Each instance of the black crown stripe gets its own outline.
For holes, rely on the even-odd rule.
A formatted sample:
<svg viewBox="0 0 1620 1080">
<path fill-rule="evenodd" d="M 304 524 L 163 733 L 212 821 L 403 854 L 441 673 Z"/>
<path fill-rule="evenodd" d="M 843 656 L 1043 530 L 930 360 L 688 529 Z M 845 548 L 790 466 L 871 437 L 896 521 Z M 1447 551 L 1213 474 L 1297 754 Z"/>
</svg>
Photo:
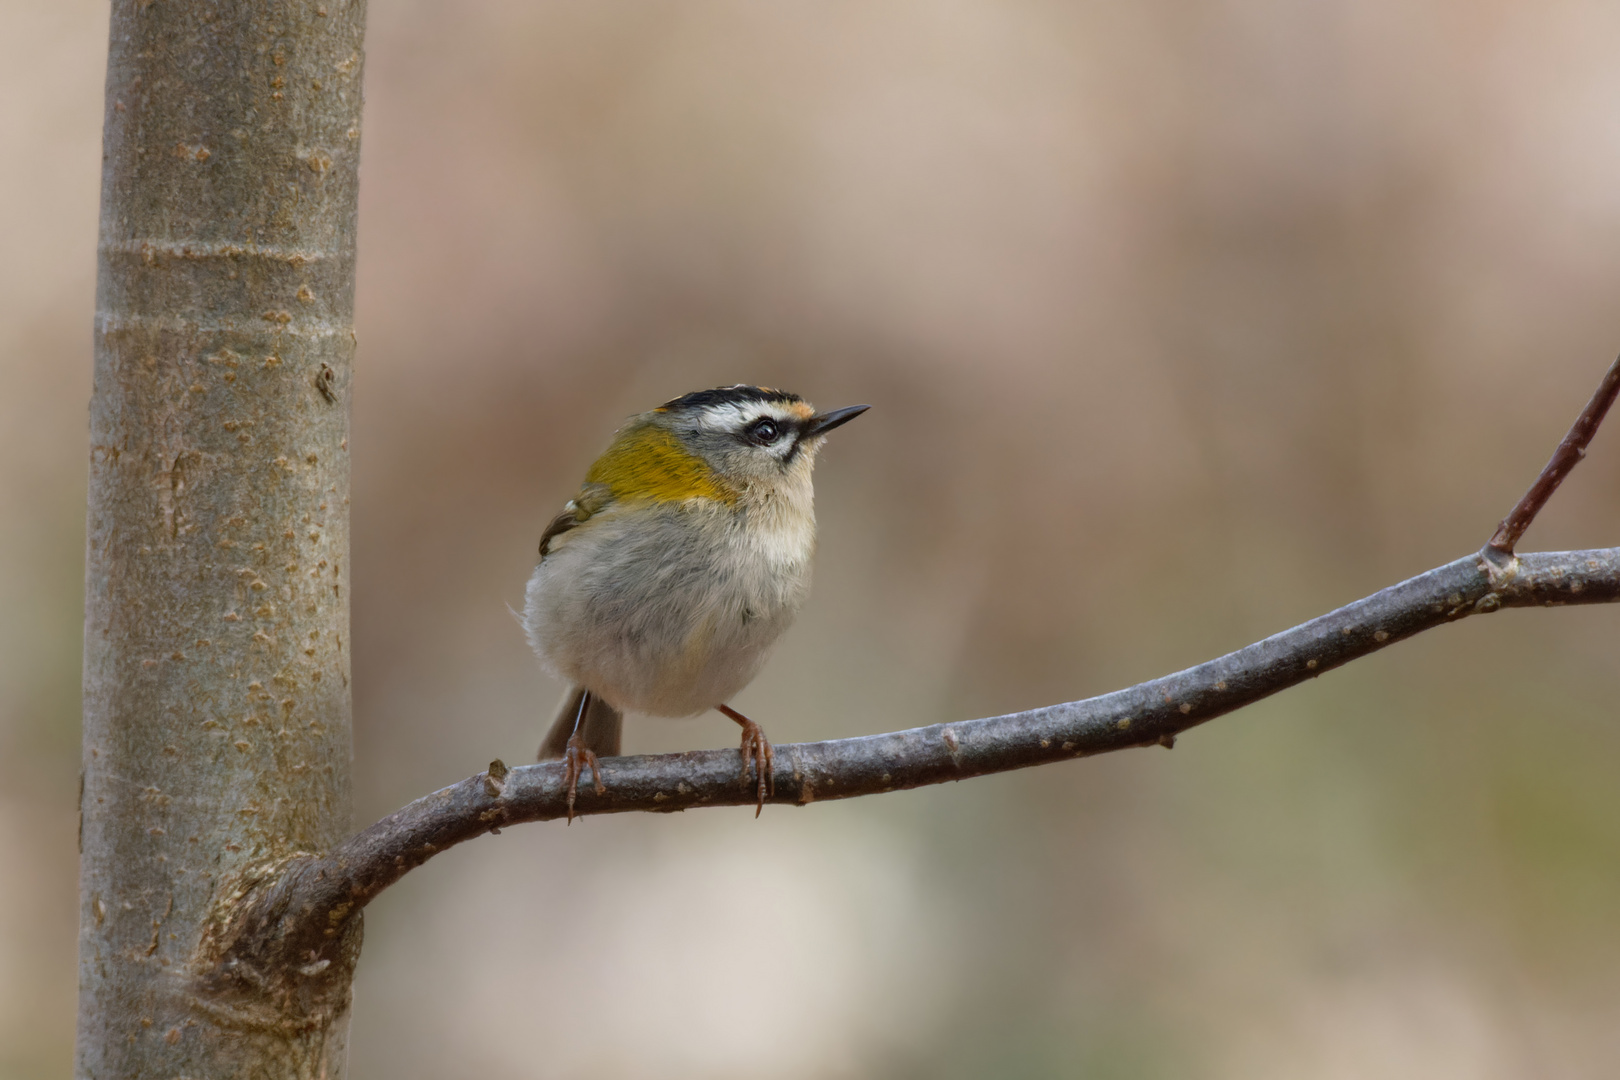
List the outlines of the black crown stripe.
<svg viewBox="0 0 1620 1080">
<path fill-rule="evenodd" d="M 739 384 L 730 386 L 692 392 L 667 402 L 660 409 L 667 411 L 686 411 L 724 404 L 763 403 L 767 402 L 787 404 L 802 403 L 802 398 L 795 394 L 771 388 Z"/>
</svg>

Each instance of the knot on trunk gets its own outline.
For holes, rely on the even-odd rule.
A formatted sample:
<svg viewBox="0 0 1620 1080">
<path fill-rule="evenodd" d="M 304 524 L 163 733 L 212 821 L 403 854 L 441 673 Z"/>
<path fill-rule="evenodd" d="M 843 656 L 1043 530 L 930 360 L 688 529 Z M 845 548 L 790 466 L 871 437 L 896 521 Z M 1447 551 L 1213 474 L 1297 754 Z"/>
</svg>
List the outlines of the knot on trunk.
<svg viewBox="0 0 1620 1080">
<path fill-rule="evenodd" d="M 361 906 L 331 874 L 323 859 L 305 852 L 248 867 L 221 886 L 202 934 L 192 968 L 192 988 L 197 1004 L 224 1027 L 289 1033 L 325 1028 L 349 1009 L 353 972 L 362 943 Z"/>
</svg>

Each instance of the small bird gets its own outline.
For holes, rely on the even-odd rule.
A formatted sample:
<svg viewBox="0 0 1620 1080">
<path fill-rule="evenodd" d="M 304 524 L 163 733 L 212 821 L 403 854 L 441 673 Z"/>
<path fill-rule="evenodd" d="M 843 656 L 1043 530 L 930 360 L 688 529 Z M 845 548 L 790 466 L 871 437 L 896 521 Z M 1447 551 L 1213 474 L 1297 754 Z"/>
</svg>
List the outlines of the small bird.
<svg viewBox="0 0 1620 1080">
<path fill-rule="evenodd" d="M 521 622 L 541 662 L 570 685 L 539 751 L 539 759 L 563 758 L 567 764 L 568 816 L 571 822 L 580 772 L 589 765 L 597 794 L 605 792 L 598 758 L 618 755 L 624 712 L 670 717 L 694 716 L 713 707 L 742 726 L 742 780 L 753 764 L 758 775 L 758 817 L 770 783 L 773 751 L 760 726 L 726 703 L 753 680 L 808 593 L 815 536 L 811 472 L 826 434 L 869 409 L 866 404 L 820 413 L 796 394 L 758 386 L 738 385 L 692 392 L 630 419 L 588 471 L 580 491 L 543 532 Z"/>
</svg>

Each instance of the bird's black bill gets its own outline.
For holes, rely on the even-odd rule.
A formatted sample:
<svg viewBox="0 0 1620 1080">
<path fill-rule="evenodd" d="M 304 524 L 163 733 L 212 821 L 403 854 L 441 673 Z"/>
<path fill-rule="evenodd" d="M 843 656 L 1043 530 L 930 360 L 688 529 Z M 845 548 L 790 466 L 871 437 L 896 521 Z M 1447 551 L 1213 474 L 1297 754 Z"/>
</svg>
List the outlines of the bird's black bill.
<svg viewBox="0 0 1620 1080">
<path fill-rule="evenodd" d="M 831 430 L 844 424 L 868 410 L 872 406 L 863 404 L 852 406 L 813 416 L 806 424 L 804 433 L 806 437 L 823 435 Z"/>
</svg>

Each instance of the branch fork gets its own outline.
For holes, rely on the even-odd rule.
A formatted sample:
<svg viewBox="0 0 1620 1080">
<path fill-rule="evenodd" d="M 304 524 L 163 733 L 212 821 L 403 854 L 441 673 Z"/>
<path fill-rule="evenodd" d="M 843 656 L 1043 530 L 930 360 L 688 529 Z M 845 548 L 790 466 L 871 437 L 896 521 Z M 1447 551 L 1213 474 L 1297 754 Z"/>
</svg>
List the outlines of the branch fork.
<svg viewBox="0 0 1620 1080">
<path fill-rule="evenodd" d="M 1518 502 L 1481 551 L 1481 555 L 1494 566 L 1504 569 L 1511 565 L 1517 543 L 1564 479 L 1585 456 L 1589 444 L 1620 391 L 1620 357 L 1608 370 L 1591 399 L 1573 424 L 1532 486 Z"/>
</svg>

